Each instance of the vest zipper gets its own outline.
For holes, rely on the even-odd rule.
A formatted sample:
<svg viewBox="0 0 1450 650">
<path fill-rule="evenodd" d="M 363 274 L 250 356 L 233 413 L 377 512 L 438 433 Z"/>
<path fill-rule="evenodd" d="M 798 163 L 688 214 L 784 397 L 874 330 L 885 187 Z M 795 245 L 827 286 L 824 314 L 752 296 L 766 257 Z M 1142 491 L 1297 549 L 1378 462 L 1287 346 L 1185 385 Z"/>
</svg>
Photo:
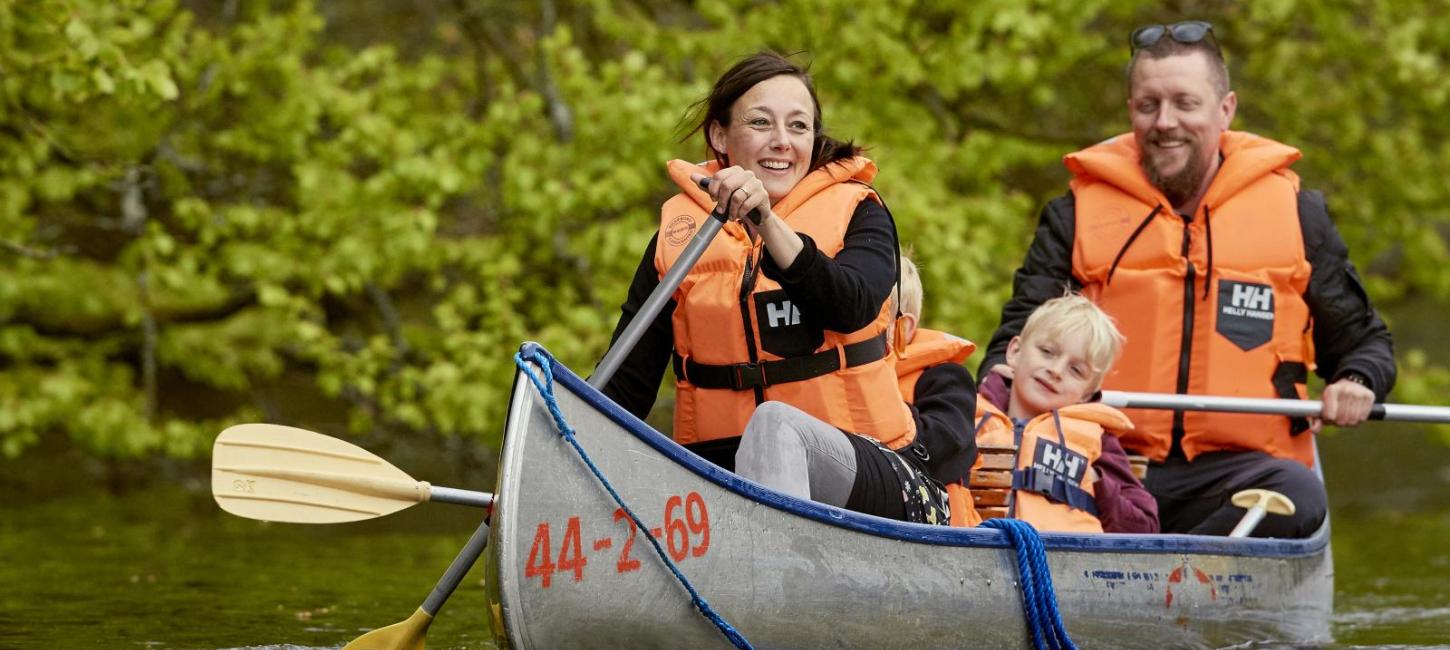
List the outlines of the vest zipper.
<svg viewBox="0 0 1450 650">
<path fill-rule="evenodd" d="M 741 287 L 739 297 L 740 310 L 742 317 L 749 361 L 752 365 L 757 364 L 759 360 L 756 348 L 756 338 L 750 311 L 749 299 L 756 281 L 755 248 L 753 241 L 751 247 L 747 250 Z M 765 400 L 762 387 L 756 385 L 753 389 L 756 405 L 762 404 Z"/>
<path fill-rule="evenodd" d="M 1189 256 L 1191 244 L 1191 216 L 1184 216 L 1184 222 L 1181 254 L 1186 266 L 1186 275 L 1184 279 L 1183 322 L 1181 330 L 1180 353 L 1176 393 L 1187 394 L 1194 327 L 1196 270 Z M 1172 442 L 1168 456 L 1183 455 L 1182 442 L 1185 432 L 1185 411 L 1175 410 L 1173 415 Z"/>
</svg>

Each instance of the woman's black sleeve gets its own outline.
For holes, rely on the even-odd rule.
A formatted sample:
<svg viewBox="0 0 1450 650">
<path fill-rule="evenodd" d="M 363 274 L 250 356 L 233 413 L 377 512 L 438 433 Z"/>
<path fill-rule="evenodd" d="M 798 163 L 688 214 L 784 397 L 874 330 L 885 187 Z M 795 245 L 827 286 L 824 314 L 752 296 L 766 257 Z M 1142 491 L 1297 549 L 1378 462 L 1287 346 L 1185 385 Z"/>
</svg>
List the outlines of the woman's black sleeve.
<svg viewBox="0 0 1450 650">
<path fill-rule="evenodd" d="M 803 314 L 810 314 L 822 328 L 837 332 L 855 332 L 875 320 L 896 282 L 896 262 L 897 242 L 894 224 L 885 208 L 875 200 L 863 200 L 856 208 L 844 236 L 844 247 L 834 259 L 821 252 L 809 236 L 800 234 L 804 248 L 788 268 L 780 269 L 768 254 L 763 255 L 762 268 L 766 276 L 780 284 Z"/>
</svg>

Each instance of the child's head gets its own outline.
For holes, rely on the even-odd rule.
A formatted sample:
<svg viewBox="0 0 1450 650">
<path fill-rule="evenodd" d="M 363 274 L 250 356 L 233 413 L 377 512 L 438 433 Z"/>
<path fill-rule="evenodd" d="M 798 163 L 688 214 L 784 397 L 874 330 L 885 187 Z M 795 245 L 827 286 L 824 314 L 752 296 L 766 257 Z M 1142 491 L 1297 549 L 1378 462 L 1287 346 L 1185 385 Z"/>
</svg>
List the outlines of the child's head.
<svg viewBox="0 0 1450 650">
<path fill-rule="evenodd" d="M 1019 336 L 1012 338 L 1007 353 L 1007 364 L 1014 369 L 1010 409 L 1012 417 L 1029 417 L 1065 406 L 1082 402 L 1098 390 L 1104 377 L 1118 355 L 1124 340 L 1110 317 L 1084 296 L 1070 294 L 1046 302 L 1032 313 Z"/>
<path fill-rule="evenodd" d="M 898 299 L 901 316 L 897 323 L 897 334 L 901 339 L 901 343 L 910 343 L 914 336 L 921 317 L 923 296 L 923 290 L 917 267 L 907 255 L 903 254 L 900 258 L 900 283 L 894 290 L 891 298 L 895 307 Z"/>
</svg>

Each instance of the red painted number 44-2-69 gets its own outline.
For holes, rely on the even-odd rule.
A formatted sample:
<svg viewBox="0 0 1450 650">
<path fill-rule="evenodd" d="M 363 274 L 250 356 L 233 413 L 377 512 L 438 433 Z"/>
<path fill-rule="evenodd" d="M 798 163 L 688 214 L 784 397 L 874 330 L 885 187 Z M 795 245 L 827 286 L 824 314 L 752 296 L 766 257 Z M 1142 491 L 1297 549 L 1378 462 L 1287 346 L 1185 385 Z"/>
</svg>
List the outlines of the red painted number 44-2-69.
<svg viewBox="0 0 1450 650">
<path fill-rule="evenodd" d="M 540 587 L 549 588 L 555 573 L 572 573 L 573 582 L 581 582 L 585 577 L 585 568 L 591 560 L 590 553 L 596 554 L 613 549 L 616 543 L 612 536 L 599 537 L 586 543 L 581 537 L 581 516 L 568 517 L 558 549 L 553 545 L 550 522 L 539 522 L 525 566 L 525 578 L 540 578 Z M 663 526 L 649 529 L 649 534 L 662 542 L 670 558 L 677 562 L 707 554 L 710 543 L 710 525 L 708 511 L 704 500 L 696 491 L 683 497 L 676 495 L 669 497 L 664 506 Z M 622 507 L 613 512 L 613 521 L 624 527 L 624 536 L 616 555 L 611 553 L 615 573 L 624 574 L 641 568 L 641 560 L 633 557 L 637 526 Z"/>
</svg>

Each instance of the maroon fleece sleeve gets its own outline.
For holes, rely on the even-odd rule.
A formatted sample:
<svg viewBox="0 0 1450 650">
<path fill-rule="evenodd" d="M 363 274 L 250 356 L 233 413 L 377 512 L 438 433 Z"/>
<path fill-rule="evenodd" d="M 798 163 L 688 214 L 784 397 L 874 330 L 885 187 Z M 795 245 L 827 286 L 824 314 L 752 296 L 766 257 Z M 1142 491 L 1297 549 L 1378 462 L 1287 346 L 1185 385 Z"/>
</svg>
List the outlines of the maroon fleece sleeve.
<svg viewBox="0 0 1450 650">
<path fill-rule="evenodd" d="M 1102 453 L 1093 466 L 1100 477 L 1094 488 L 1098 516 L 1106 533 L 1159 533 L 1160 528 L 1156 501 L 1132 472 L 1128 458 L 1116 435 L 1105 433 L 1102 437 Z"/>
</svg>

